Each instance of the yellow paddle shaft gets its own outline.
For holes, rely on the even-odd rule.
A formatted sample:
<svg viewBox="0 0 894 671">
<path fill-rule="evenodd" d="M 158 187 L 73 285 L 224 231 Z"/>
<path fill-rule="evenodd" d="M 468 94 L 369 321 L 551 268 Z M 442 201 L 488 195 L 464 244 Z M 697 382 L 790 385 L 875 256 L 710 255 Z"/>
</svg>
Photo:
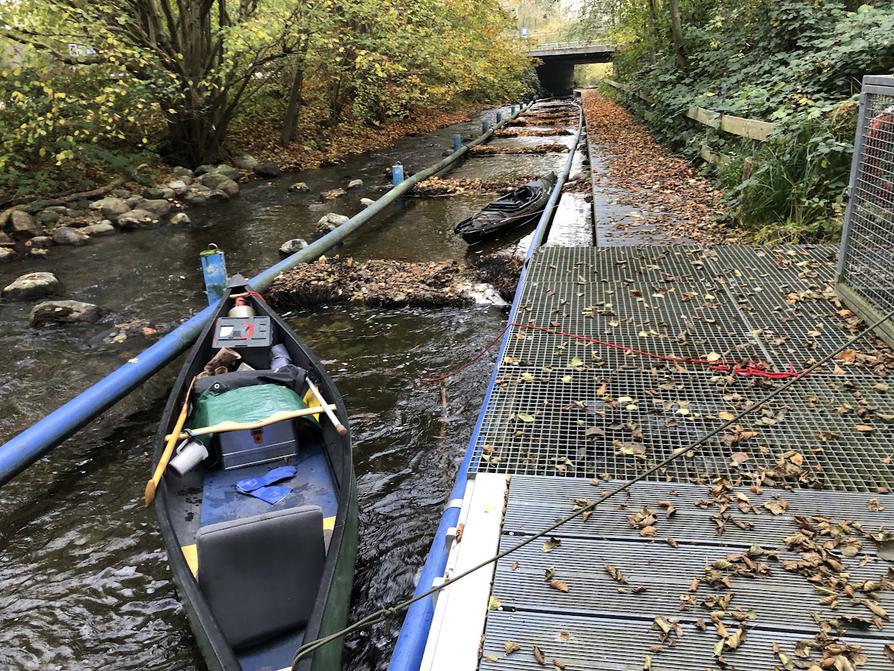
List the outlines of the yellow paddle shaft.
<svg viewBox="0 0 894 671">
<path fill-rule="evenodd" d="M 171 436 L 177 439 L 184 439 L 190 435 L 197 436 L 244 430 L 255 430 L 279 422 L 317 414 L 324 412 L 327 408 L 331 410 L 335 408 L 335 404 L 328 404 L 324 407 L 316 406 L 293 411 L 283 411 L 277 412 L 262 420 L 251 423 L 242 423 L 231 421 L 226 421 L 210 426 L 190 430 L 189 435 L 185 432 L 168 434 L 165 439 L 170 440 Z M 182 426 L 175 428 L 175 432 L 182 428 Z"/>
<path fill-rule="evenodd" d="M 165 470 L 172 455 L 176 442 L 176 437 L 180 432 L 186 422 L 188 411 L 189 401 L 194 384 L 197 378 L 195 376 L 188 386 L 181 409 L 180 413 L 175 423 L 173 432 L 165 437 L 166 443 L 165 447 L 153 474 L 147 484 L 144 494 L 144 502 L 146 506 L 150 505 L 154 499 L 155 495 L 155 490 L 160 482 Z"/>
</svg>

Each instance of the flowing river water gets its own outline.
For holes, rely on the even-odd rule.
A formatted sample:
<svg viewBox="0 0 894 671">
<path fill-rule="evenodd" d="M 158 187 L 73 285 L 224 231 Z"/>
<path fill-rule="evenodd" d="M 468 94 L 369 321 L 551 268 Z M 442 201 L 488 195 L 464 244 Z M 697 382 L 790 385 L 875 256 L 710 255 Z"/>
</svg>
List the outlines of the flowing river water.
<svg viewBox="0 0 894 671">
<path fill-rule="evenodd" d="M 173 587 L 153 513 L 142 506 L 151 441 L 178 362 L 171 365 L 0 491 L 0 669 L 205 669 Z M 30 329 L 27 321 L 32 303 L 0 302 L 0 444 L 151 344 L 141 336 L 110 343 L 113 324 L 145 319 L 162 333 L 205 305 L 198 254 L 212 241 L 226 250 L 229 271 L 252 275 L 278 260 L 278 246 L 288 238 L 309 237 L 317 220 L 328 211 L 355 214 L 360 196 L 376 197 L 388 186 L 384 171 L 399 159 L 411 172 L 437 162 L 457 132 L 469 137 L 480 133 L 481 116 L 473 115 L 470 121 L 423 136 L 402 139 L 389 149 L 348 158 L 343 164 L 243 185 L 241 195 L 229 202 L 190 211 L 192 226 L 159 228 L 101 238 L 80 248 L 54 248 L 47 259 L 18 262 L 0 268 L 0 287 L 26 271 L 50 270 L 64 282 L 65 297 L 95 303 L 109 311 L 101 324 Z M 475 421 L 493 360 L 485 357 L 447 382 L 448 410 L 442 409 L 438 387 L 421 382 L 419 377 L 453 368 L 480 350 L 501 328 L 507 311 L 486 305 L 470 309 L 384 309 L 356 306 L 321 308 L 288 315 L 289 323 L 323 359 L 344 396 L 350 414 L 360 505 L 360 539 L 352 607 L 352 620 L 411 593 Z M 492 199 L 486 195 L 432 199 L 410 198 L 368 225 L 336 252 L 354 257 L 417 260 L 466 259 L 467 247 L 452 231 L 453 224 Z M 567 154 L 469 157 L 449 177 L 498 177 L 559 170 Z M 345 668 L 356 670 L 385 668 L 400 624 L 397 618 L 348 639 Z M 556 234 L 578 244 L 591 243 L 589 208 L 578 195 L 563 199 Z M 366 187 L 325 205 L 316 195 L 360 177 Z M 299 179 L 310 185 L 310 194 L 293 194 L 287 187 Z"/>
</svg>

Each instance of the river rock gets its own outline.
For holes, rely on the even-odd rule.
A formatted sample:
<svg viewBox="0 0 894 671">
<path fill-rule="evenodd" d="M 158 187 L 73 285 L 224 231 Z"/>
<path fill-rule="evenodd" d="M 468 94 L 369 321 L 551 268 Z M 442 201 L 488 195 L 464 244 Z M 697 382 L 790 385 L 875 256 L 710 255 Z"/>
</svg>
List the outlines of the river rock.
<svg viewBox="0 0 894 671">
<path fill-rule="evenodd" d="M 202 184 L 212 190 L 220 190 L 232 196 L 238 194 L 239 190 L 239 185 L 232 179 L 220 173 L 215 173 L 204 174 L 200 180 Z"/>
<path fill-rule="evenodd" d="M 97 236 L 104 236 L 114 234 L 116 230 L 113 224 L 108 220 L 104 220 L 104 221 L 84 227 L 82 230 L 92 237 Z"/>
<path fill-rule="evenodd" d="M 53 232 L 53 240 L 55 244 L 62 245 L 71 245 L 78 246 L 86 244 L 89 240 L 89 235 L 81 229 L 65 226 L 57 228 Z"/>
<path fill-rule="evenodd" d="M 131 209 L 135 209 L 140 207 L 141 204 L 145 199 L 141 196 L 134 195 L 126 199 L 126 203 Z"/>
<path fill-rule="evenodd" d="M 49 249 L 43 248 L 32 248 L 28 250 L 28 256 L 32 258 L 44 258 L 48 256 Z"/>
<path fill-rule="evenodd" d="M 191 223 L 189 216 L 185 213 L 179 212 L 170 217 L 170 225 L 187 225 Z"/>
<path fill-rule="evenodd" d="M 304 239 L 296 238 L 287 241 L 280 246 L 279 252 L 282 257 L 287 257 L 303 249 L 309 245 Z"/>
<path fill-rule="evenodd" d="M 190 190 L 184 197 L 184 201 L 191 206 L 202 206 L 207 204 L 210 191 L 206 189 L 204 190 Z"/>
<path fill-rule="evenodd" d="M 42 233 L 42 228 L 36 220 L 28 213 L 17 209 L 10 214 L 8 228 L 11 235 L 14 239 L 26 239 L 34 237 Z"/>
<path fill-rule="evenodd" d="M 131 229 L 148 226 L 158 223 L 158 217 L 150 211 L 141 208 L 137 208 L 119 217 L 118 222 L 119 227 L 126 229 Z"/>
<path fill-rule="evenodd" d="M 214 171 L 217 174 L 223 175 L 227 177 L 232 180 L 238 179 L 239 175 L 240 175 L 239 170 L 227 164 L 219 164 Z"/>
<path fill-rule="evenodd" d="M 159 186 L 155 186 L 147 189 L 143 193 L 143 197 L 146 199 L 161 199 L 165 197 L 164 192 L 164 188 Z"/>
<path fill-rule="evenodd" d="M 68 214 L 68 208 L 64 206 L 50 206 L 37 213 L 37 220 L 44 225 L 49 225 L 57 223 L 60 219 Z"/>
<path fill-rule="evenodd" d="M 258 176 L 264 178 L 274 178 L 279 177 L 282 173 L 281 169 L 275 163 L 269 162 L 264 163 L 260 163 L 253 168 L 254 173 Z"/>
<path fill-rule="evenodd" d="M 245 170 L 253 170 L 258 164 L 257 160 L 249 154 L 244 154 L 235 157 L 232 161 L 237 168 Z"/>
<path fill-rule="evenodd" d="M 176 196 L 180 196 L 187 192 L 188 184 L 183 180 L 178 180 L 169 181 L 166 188 L 170 189 Z"/>
<path fill-rule="evenodd" d="M 316 228 L 317 233 L 321 235 L 331 232 L 340 226 L 349 221 L 349 217 L 334 213 L 329 213 L 318 221 Z"/>
<path fill-rule="evenodd" d="M 353 179 L 348 182 L 347 189 L 350 190 L 355 189 L 363 187 L 364 183 L 362 179 Z"/>
<path fill-rule="evenodd" d="M 175 177 L 180 178 L 192 179 L 194 175 L 193 171 L 189 169 L 182 166 L 176 166 L 172 169 L 172 173 Z"/>
<path fill-rule="evenodd" d="M 215 189 L 210 192 L 207 197 L 208 201 L 212 203 L 224 202 L 229 200 L 230 196 L 227 192 L 220 189 Z"/>
<path fill-rule="evenodd" d="M 0 263 L 8 262 L 14 260 L 16 256 L 15 250 L 5 247 L 0 247 Z"/>
<path fill-rule="evenodd" d="M 194 172 L 195 175 L 202 175 L 211 172 L 215 170 L 216 166 L 211 164 L 202 164 L 197 167 Z"/>
<path fill-rule="evenodd" d="M 159 219 L 167 215 L 170 211 L 172 206 L 169 201 L 162 199 L 146 199 L 140 205 L 140 209 L 145 210 L 156 216 Z"/>
<path fill-rule="evenodd" d="M 8 234 L 0 230 L 0 247 L 8 246 L 11 247 L 15 245 L 14 241 L 10 238 Z"/>
<path fill-rule="evenodd" d="M 320 196 L 322 201 L 334 200 L 345 195 L 347 190 L 340 188 L 335 188 L 322 192 Z"/>
<path fill-rule="evenodd" d="M 131 210 L 131 205 L 125 200 L 115 197 L 107 197 L 90 204 L 90 209 L 101 212 L 103 217 L 112 221 L 116 221 L 119 216 Z"/>
<path fill-rule="evenodd" d="M 50 247 L 53 243 L 52 237 L 44 235 L 45 236 L 37 236 L 33 238 L 29 241 L 32 248 L 46 248 Z"/>
<path fill-rule="evenodd" d="M 62 284 L 54 274 L 49 272 L 32 272 L 18 277 L 2 290 L 2 296 L 11 300 L 29 300 L 54 295 L 61 295 L 63 290 Z"/>
<path fill-rule="evenodd" d="M 304 193 L 310 190 L 309 186 L 304 182 L 296 182 L 289 187 L 289 191 Z"/>
<path fill-rule="evenodd" d="M 360 201 L 360 205 L 364 208 L 366 208 L 374 204 L 376 202 L 372 199 L 368 198 L 361 198 Z"/>
<path fill-rule="evenodd" d="M 96 322 L 102 316 L 102 310 L 95 304 L 72 300 L 53 300 L 43 302 L 34 306 L 30 314 L 30 323 L 32 327 L 39 327 L 49 323 L 57 323 Z"/>
</svg>

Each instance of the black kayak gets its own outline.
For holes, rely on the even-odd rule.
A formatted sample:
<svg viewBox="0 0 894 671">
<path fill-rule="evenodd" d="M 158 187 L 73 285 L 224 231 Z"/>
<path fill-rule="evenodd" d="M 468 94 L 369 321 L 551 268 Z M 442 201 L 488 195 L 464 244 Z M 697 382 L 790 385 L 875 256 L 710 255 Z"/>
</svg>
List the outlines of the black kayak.
<svg viewBox="0 0 894 671">
<path fill-rule="evenodd" d="M 497 199 L 472 216 L 458 223 L 453 231 L 458 234 L 468 243 L 472 244 L 534 222 L 540 217 L 549 199 L 551 191 L 556 182 L 556 174 L 551 174 L 537 179 Z"/>
<path fill-rule="evenodd" d="M 153 474 L 162 460 L 166 464 L 155 491 L 156 512 L 173 577 L 198 645 L 210 669 L 229 671 L 274 671 L 290 669 L 299 646 L 337 631 L 346 624 L 357 545 L 357 501 L 347 414 L 339 393 L 317 357 L 238 275 L 229 285 L 220 308 L 192 348 L 168 398 L 154 448 Z M 320 671 L 341 668 L 342 641 L 338 640 L 300 661 L 297 670 Z M 176 445 L 169 463 L 163 457 L 167 444 Z"/>
</svg>

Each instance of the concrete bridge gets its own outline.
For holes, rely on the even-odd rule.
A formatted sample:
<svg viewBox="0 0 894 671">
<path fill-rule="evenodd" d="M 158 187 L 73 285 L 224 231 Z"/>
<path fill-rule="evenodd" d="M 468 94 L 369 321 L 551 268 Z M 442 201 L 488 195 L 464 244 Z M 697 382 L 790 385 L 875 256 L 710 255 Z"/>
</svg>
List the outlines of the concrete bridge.
<svg viewBox="0 0 894 671">
<path fill-rule="evenodd" d="M 541 60 L 542 64 L 537 67 L 537 74 L 543 88 L 556 95 L 569 95 L 574 87 L 574 66 L 578 64 L 611 62 L 616 48 L 610 44 L 587 41 L 574 42 L 548 43 L 542 44 L 528 51 L 527 55 Z"/>
</svg>

